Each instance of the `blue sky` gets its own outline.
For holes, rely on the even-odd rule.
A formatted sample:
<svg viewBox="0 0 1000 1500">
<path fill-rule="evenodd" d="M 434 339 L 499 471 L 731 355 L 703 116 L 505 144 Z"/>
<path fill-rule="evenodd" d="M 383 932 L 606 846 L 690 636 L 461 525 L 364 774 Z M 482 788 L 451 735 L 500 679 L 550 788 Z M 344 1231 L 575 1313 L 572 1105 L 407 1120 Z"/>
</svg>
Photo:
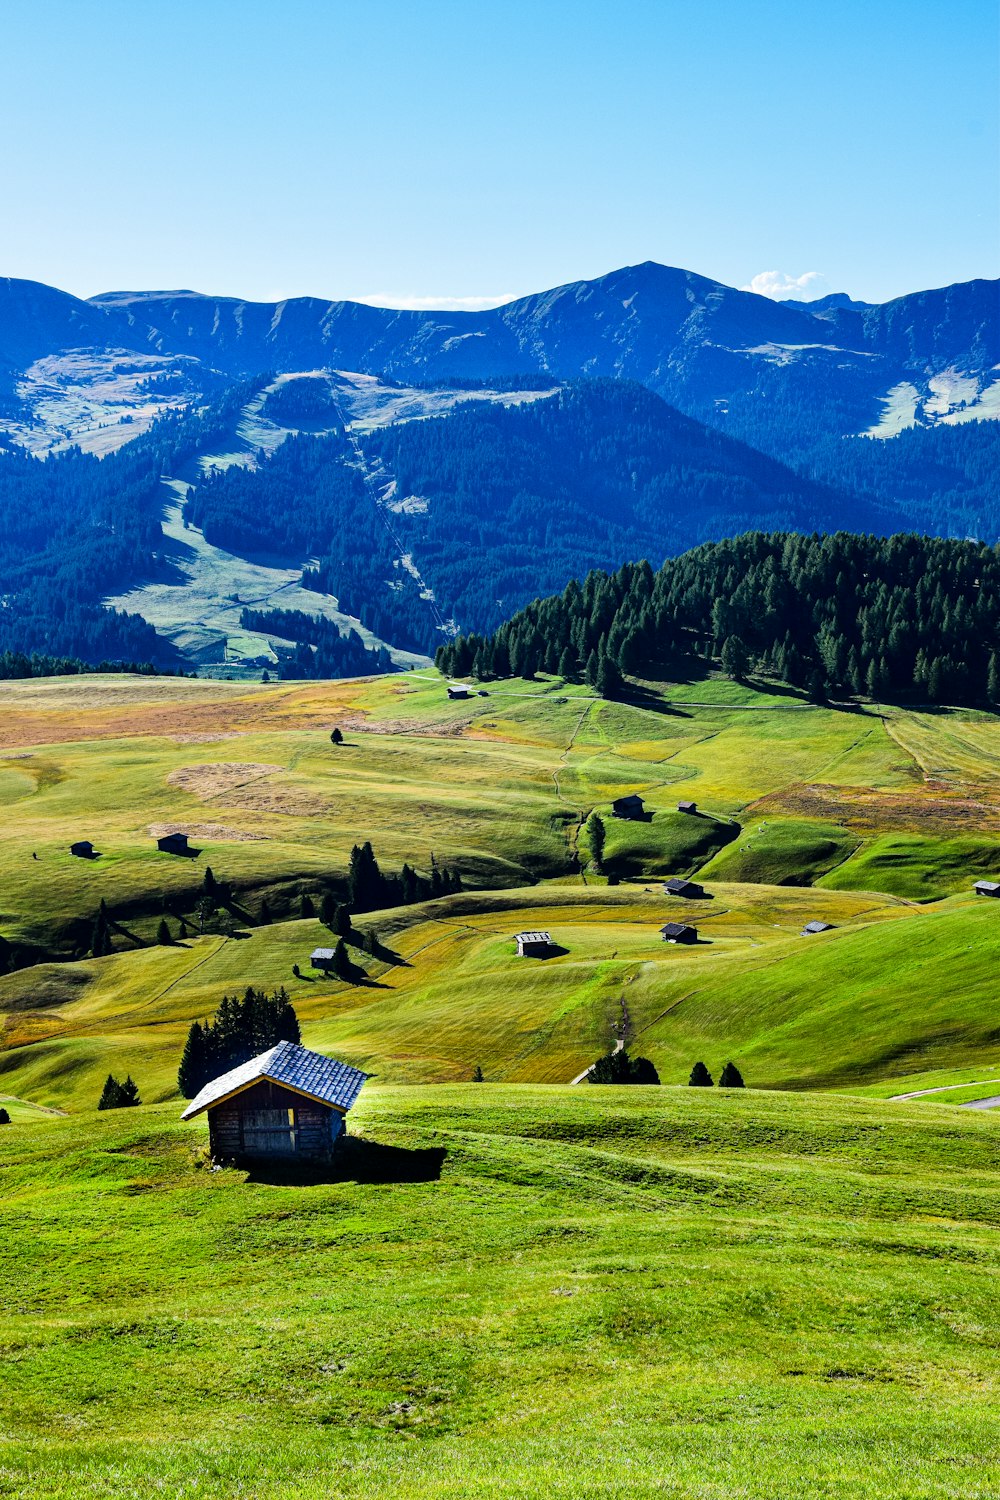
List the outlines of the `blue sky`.
<svg viewBox="0 0 1000 1500">
<path fill-rule="evenodd" d="M 511 297 L 650 258 L 737 284 L 776 288 L 803 277 L 807 296 L 836 288 L 873 301 L 974 276 L 997 276 L 1000 244 L 997 0 L 822 0 L 818 5 L 771 0 L 507 0 L 495 6 L 460 0 L 5 0 L 0 58 L 0 128 L 5 145 L 0 218 L 0 274 L 35 278 L 83 295 L 111 289 L 185 286 L 261 299 L 308 293 L 412 305 Z"/>
</svg>

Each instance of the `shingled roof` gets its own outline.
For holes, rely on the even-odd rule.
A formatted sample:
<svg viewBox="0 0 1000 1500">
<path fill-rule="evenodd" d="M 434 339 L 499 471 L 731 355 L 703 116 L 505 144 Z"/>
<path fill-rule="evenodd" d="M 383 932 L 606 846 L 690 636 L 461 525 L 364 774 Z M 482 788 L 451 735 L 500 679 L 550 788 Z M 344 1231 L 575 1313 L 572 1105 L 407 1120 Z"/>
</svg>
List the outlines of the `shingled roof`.
<svg viewBox="0 0 1000 1500">
<path fill-rule="evenodd" d="M 290 1088 L 303 1095 L 345 1112 L 352 1106 L 369 1075 L 348 1065 L 307 1049 L 296 1043 L 282 1041 L 268 1051 L 231 1070 L 206 1084 L 184 1111 L 181 1118 L 190 1119 L 224 1098 L 237 1094 L 258 1081 L 266 1079 Z"/>
</svg>

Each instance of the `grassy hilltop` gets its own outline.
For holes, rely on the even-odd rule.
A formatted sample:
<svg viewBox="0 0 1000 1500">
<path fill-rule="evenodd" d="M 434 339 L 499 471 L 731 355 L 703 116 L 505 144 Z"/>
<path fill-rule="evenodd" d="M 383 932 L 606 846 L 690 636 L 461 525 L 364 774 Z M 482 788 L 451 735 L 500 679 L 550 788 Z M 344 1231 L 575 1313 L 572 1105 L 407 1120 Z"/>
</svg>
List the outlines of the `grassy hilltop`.
<svg viewBox="0 0 1000 1500">
<path fill-rule="evenodd" d="M 647 1496 L 807 1500 L 823 1495 L 879 1500 L 994 1496 L 1000 1479 L 996 1280 L 1000 1157 L 994 1120 L 981 1115 L 814 1095 L 467 1086 L 366 1090 L 351 1122 L 357 1140 L 339 1181 L 304 1186 L 202 1166 L 203 1127 L 181 1125 L 172 1106 L 5 1129 L 4 1380 L 0 1384 L 0 1487 L 46 1500 L 129 1495 L 324 1497 Z"/>
</svg>

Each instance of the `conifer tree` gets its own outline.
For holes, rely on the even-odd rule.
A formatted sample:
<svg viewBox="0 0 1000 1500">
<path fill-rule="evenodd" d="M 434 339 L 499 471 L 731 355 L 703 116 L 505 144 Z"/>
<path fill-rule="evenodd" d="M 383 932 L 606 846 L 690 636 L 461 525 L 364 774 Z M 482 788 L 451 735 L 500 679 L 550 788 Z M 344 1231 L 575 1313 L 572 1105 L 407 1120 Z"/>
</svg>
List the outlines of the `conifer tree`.
<svg viewBox="0 0 1000 1500">
<path fill-rule="evenodd" d="M 135 1107 L 141 1104 L 138 1087 L 129 1074 L 124 1083 L 120 1085 L 120 1092 L 119 1107 Z"/>
<path fill-rule="evenodd" d="M 0 1124 L 7 1124 L 11 1123 L 11 1117 L 8 1111 L 5 1107 L 0 1107 Z"/>
<path fill-rule="evenodd" d="M 304 919 L 315 917 L 315 907 L 312 898 L 307 894 L 303 894 L 300 899 L 300 917 Z"/>
<path fill-rule="evenodd" d="M 97 1106 L 98 1111 L 102 1111 L 119 1107 L 121 1095 L 121 1084 L 109 1073 L 106 1080 Z"/>
<path fill-rule="evenodd" d="M 744 1088 L 745 1086 L 743 1078 L 738 1068 L 731 1062 L 727 1062 L 724 1067 L 720 1076 L 719 1087 L 738 1088 Z"/>
<path fill-rule="evenodd" d="M 346 904 L 338 904 L 335 909 L 332 925 L 332 930 L 342 938 L 348 937 L 352 931 L 352 914 L 351 907 Z"/>
<path fill-rule="evenodd" d="M 689 1079 L 689 1086 L 696 1087 L 709 1087 L 713 1086 L 713 1080 L 711 1075 L 704 1062 L 698 1060 L 692 1069 Z"/>
<path fill-rule="evenodd" d="M 331 733 L 330 737 L 331 741 L 335 746 L 339 746 L 343 744 L 343 734 L 339 727 L 335 727 Z"/>
<path fill-rule="evenodd" d="M 594 809 L 588 817 L 585 829 L 592 860 L 599 873 L 602 869 L 606 835 L 605 824 L 599 813 Z"/>
<path fill-rule="evenodd" d="M 322 897 L 320 911 L 320 919 L 323 924 L 332 930 L 339 910 L 339 905 L 330 891 L 325 891 Z"/>
<path fill-rule="evenodd" d="M 746 648 L 741 638 L 734 634 L 726 638 L 722 648 L 721 657 L 721 666 L 724 673 L 733 680 L 742 681 L 746 673 L 748 662 Z"/>
<path fill-rule="evenodd" d="M 170 930 L 165 918 L 161 918 L 157 931 L 157 943 L 162 946 L 171 946 L 173 941 Z"/>
<path fill-rule="evenodd" d="M 342 979 L 350 979 L 352 975 L 352 966 L 345 941 L 341 936 L 335 946 L 333 965 L 335 974 Z"/>
<path fill-rule="evenodd" d="M 472 1077 L 472 1081 L 478 1083 L 485 1082 L 485 1078 L 481 1066 L 477 1065 L 474 1070 Z"/>
<path fill-rule="evenodd" d="M 195 1097 L 209 1080 L 207 1051 L 205 1033 L 200 1023 L 196 1021 L 190 1027 L 178 1070 L 178 1086 L 182 1097 L 190 1099 Z"/>
</svg>

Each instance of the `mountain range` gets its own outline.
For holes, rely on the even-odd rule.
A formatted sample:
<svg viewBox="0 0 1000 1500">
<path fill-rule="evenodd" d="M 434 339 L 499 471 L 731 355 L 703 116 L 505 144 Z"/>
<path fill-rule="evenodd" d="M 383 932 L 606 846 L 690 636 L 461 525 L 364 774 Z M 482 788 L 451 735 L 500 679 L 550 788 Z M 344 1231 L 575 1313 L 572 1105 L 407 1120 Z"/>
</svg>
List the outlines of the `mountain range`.
<svg viewBox="0 0 1000 1500">
<path fill-rule="evenodd" d="M 794 397 L 795 415 L 780 423 L 779 443 L 794 448 L 804 414 L 828 435 L 876 429 L 888 412 L 898 431 L 900 400 L 905 400 L 910 418 L 931 423 L 974 410 L 992 411 L 1000 395 L 1000 282 L 979 280 L 908 295 L 880 305 L 857 303 L 837 293 L 814 304 L 782 303 L 685 271 L 648 262 L 589 281 L 572 283 L 481 312 L 396 311 L 357 303 L 304 297 L 266 304 L 183 291 L 109 292 L 84 301 L 32 281 L 0 280 L 0 369 L 15 375 L 46 355 L 82 348 L 116 349 L 164 359 L 182 356 L 230 377 L 329 368 L 425 380 L 547 374 L 562 378 L 601 376 L 637 380 L 691 415 L 747 438 L 748 403 Z"/>
<path fill-rule="evenodd" d="M 119 636 L 123 651 L 242 668 L 280 661 L 291 639 L 299 670 L 318 626 L 288 636 L 296 610 L 395 649 L 396 660 L 428 651 L 452 628 L 483 630 L 573 573 L 647 554 L 655 562 L 696 542 L 750 528 L 920 530 L 995 539 L 1000 521 L 1000 282 L 977 280 L 868 305 L 839 292 L 814 303 L 779 303 L 690 272 L 648 262 L 475 313 L 394 310 L 306 297 L 264 304 L 185 291 L 110 292 L 84 300 L 32 281 L 0 280 L 0 585 L 0 647 L 106 654 Z M 62 458 L 43 479 L 27 456 Z M 46 594 L 58 574 L 62 603 Z M 268 609 L 283 615 L 269 634 Z"/>
</svg>

